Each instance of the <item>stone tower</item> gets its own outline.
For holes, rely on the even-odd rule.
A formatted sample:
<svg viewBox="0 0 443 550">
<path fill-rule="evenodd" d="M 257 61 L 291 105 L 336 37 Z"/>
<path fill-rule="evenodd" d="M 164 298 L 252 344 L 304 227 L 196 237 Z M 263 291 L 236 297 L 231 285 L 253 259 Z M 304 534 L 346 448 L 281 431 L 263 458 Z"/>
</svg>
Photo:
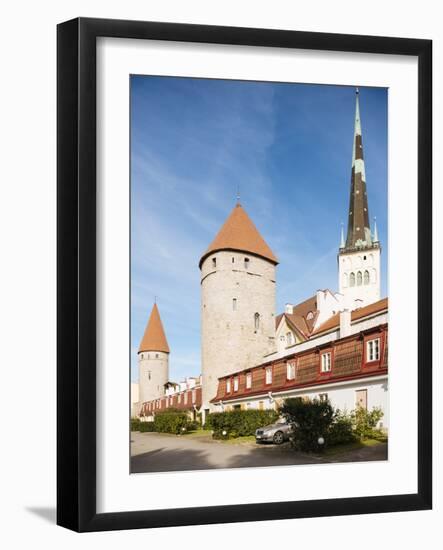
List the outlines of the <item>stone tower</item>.
<svg viewBox="0 0 443 550">
<path fill-rule="evenodd" d="M 156 302 L 152 309 L 138 352 L 139 380 L 139 399 L 140 403 L 156 399 L 164 395 L 164 385 L 168 382 L 169 374 L 169 348 Z"/>
<path fill-rule="evenodd" d="M 374 224 L 374 233 L 371 233 L 365 172 L 359 104 L 359 93 L 357 88 L 356 95 L 356 105 L 351 180 L 350 199 L 346 242 L 342 230 L 341 241 L 338 255 L 339 275 L 339 291 L 344 297 L 345 307 L 352 309 L 378 301 L 380 297 L 380 258 L 381 248 L 375 223 Z"/>
<path fill-rule="evenodd" d="M 273 350 L 275 334 L 276 271 L 277 259 L 241 205 L 237 203 L 217 235 L 201 258 L 199 266 L 201 271 L 201 334 L 202 342 L 203 410 L 213 409 L 209 401 L 216 396 L 218 377 L 256 365 L 263 361 L 263 356 Z"/>
</svg>

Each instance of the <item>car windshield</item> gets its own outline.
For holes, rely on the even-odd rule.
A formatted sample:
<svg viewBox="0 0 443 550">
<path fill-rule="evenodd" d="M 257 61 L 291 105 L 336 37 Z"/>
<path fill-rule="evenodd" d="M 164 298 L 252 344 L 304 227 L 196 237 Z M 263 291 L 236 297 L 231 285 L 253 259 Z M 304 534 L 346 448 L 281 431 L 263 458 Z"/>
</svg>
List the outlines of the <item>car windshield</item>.
<svg viewBox="0 0 443 550">
<path fill-rule="evenodd" d="M 277 424 L 286 424 L 286 420 L 283 418 L 279 418 L 276 423 Z"/>
</svg>

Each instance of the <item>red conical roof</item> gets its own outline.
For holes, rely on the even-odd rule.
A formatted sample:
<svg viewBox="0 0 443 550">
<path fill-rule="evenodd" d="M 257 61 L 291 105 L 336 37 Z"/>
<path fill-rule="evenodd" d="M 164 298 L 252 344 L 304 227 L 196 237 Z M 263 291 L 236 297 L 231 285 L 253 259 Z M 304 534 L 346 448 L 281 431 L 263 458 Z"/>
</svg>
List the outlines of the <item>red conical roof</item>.
<svg viewBox="0 0 443 550">
<path fill-rule="evenodd" d="M 257 255 L 277 264 L 278 260 L 262 237 L 252 221 L 242 206 L 238 203 L 234 208 L 216 236 L 200 260 L 200 267 L 205 258 L 213 252 L 221 250 L 236 250 Z"/>
<path fill-rule="evenodd" d="M 144 333 L 138 352 L 153 351 L 159 351 L 169 353 L 169 348 L 157 305 L 156 302 L 152 309 L 151 314 Z"/>
</svg>

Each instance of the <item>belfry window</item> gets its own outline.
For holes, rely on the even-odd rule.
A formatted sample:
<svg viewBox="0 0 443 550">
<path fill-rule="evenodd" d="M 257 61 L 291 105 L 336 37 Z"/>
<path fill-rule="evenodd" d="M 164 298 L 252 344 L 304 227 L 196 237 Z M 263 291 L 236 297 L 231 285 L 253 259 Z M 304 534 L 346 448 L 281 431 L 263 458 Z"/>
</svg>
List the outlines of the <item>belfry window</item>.
<svg viewBox="0 0 443 550">
<path fill-rule="evenodd" d="M 358 271 L 357 276 L 357 286 L 361 286 L 362 284 L 362 275 L 361 271 Z"/>
<path fill-rule="evenodd" d="M 353 272 L 351 272 L 349 278 L 350 285 L 351 287 L 355 286 L 355 273 Z"/>
<path fill-rule="evenodd" d="M 255 313 L 254 316 L 254 327 L 255 331 L 259 330 L 260 324 L 260 315 L 259 313 Z"/>
<path fill-rule="evenodd" d="M 364 284 L 367 285 L 369 284 L 370 274 L 369 276 L 369 271 L 367 270 L 365 270 L 364 275 Z"/>
</svg>

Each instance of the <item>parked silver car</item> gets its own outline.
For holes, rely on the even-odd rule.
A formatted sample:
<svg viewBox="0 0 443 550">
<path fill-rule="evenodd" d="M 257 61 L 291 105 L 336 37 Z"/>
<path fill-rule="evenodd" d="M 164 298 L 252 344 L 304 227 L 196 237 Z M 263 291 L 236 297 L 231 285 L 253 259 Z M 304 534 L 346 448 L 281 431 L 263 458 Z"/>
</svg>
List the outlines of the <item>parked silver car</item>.
<svg viewBox="0 0 443 550">
<path fill-rule="evenodd" d="M 256 443 L 267 442 L 271 442 L 275 444 L 279 445 L 288 440 L 292 429 L 290 424 L 288 424 L 284 418 L 280 418 L 273 424 L 257 429 L 255 435 L 256 439 Z"/>
</svg>

